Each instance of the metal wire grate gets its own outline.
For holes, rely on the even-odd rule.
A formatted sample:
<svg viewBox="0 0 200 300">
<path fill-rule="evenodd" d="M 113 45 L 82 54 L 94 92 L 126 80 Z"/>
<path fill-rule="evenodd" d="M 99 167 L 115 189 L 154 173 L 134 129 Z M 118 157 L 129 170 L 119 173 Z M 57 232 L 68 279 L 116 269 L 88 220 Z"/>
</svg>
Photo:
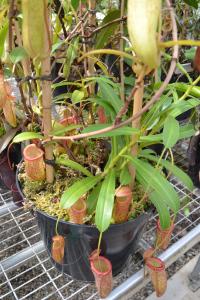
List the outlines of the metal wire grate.
<svg viewBox="0 0 200 300">
<path fill-rule="evenodd" d="M 96 292 L 94 285 L 76 281 L 65 275 L 60 274 L 52 265 L 44 248 L 43 243 L 40 239 L 40 235 L 37 227 L 35 218 L 28 212 L 22 208 L 18 208 L 12 201 L 11 191 L 0 189 L 0 299 L 5 300 L 25 300 L 23 299 L 32 300 L 36 299 L 47 300 L 55 300 L 59 299 L 66 300 L 82 300 L 99 299 Z M 178 192 L 181 198 L 182 208 L 178 214 L 176 224 L 171 243 L 175 243 L 190 232 L 194 227 L 200 224 L 200 192 L 196 189 L 191 193 L 172 176 L 171 182 Z M 129 258 L 123 272 L 118 275 L 115 279 L 114 287 L 118 286 L 143 267 L 142 254 L 145 247 L 152 246 L 155 240 L 155 229 L 157 216 L 153 215 L 149 222 L 139 248 L 136 254 Z M 178 163 L 183 169 L 187 167 L 184 155 L 186 145 L 182 144 L 176 151 L 175 158 Z"/>
</svg>

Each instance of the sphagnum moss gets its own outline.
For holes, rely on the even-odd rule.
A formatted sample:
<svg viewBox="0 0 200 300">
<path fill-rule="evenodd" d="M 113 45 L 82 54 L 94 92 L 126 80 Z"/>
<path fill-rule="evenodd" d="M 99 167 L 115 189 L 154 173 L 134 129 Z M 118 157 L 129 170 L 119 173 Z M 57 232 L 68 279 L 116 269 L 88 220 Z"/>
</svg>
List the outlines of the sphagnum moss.
<svg viewBox="0 0 200 300">
<path fill-rule="evenodd" d="M 31 207 L 42 211 L 50 215 L 66 221 L 70 220 L 68 216 L 68 210 L 60 208 L 60 199 L 63 192 L 65 190 L 76 181 L 82 177 L 80 173 L 76 172 L 71 169 L 66 167 L 61 172 L 60 170 L 56 172 L 54 184 L 52 185 L 47 183 L 43 181 L 30 181 L 27 177 L 25 173 L 24 166 L 24 162 L 20 168 L 18 177 L 19 181 L 23 188 L 23 192 L 26 199 L 25 203 L 25 207 L 29 208 Z"/>
</svg>

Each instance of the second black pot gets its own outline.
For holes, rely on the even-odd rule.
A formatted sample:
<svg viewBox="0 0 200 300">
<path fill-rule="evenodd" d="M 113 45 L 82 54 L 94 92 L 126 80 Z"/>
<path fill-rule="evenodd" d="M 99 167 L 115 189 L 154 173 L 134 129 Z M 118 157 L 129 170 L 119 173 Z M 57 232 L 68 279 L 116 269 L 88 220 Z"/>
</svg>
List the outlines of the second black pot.
<svg viewBox="0 0 200 300">
<path fill-rule="evenodd" d="M 51 259 L 53 263 L 59 271 L 69 275 L 75 279 L 85 281 L 94 281 L 94 278 L 90 268 L 89 257 L 92 252 L 97 248 L 99 236 L 99 232 L 96 227 L 87 225 L 81 225 L 70 223 L 71 222 L 60 221 L 58 227 L 59 234 L 63 236 L 65 240 L 65 251 L 63 264 L 59 264 Z M 141 238 L 144 228 L 149 218 L 148 214 L 144 213 L 135 219 L 121 224 L 111 225 L 107 231 L 103 233 L 103 236 L 101 244 L 101 254 L 111 261 L 113 270 L 113 275 L 117 275 L 123 268 L 130 254 L 133 254 L 137 247 L 138 243 Z M 36 211 L 39 229 L 47 251 L 51 258 L 51 256 L 52 239 L 56 234 L 55 230 L 57 219 L 48 215 L 45 213 L 40 211 Z"/>
</svg>

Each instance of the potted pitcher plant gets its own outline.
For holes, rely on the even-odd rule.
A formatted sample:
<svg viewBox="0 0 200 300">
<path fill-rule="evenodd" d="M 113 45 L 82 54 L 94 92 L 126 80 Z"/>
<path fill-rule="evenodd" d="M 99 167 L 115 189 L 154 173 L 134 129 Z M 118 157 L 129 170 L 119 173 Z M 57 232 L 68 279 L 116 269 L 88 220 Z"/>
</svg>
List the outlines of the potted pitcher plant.
<svg viewBox="0 0 200 300">
<path fill-rule="evenodd" d="M 13 143 L 23 143 L 23 161 L 18 165 L 17 180 L 18 189 L 24 199 L 24 206 L 32 209 L 35 213 L 43 240 L 53 263 L 57 269 L 79 280 L 95 282 L 101 297 L 105 298 L 112 289 L 112 278 L 122 270 L 129 255 L 134 253 L 154 205 L 159 215 L 156 247 L 146 261 L 148 269 L 158 272 L 150 277 L 155 282 L 160 269 L 162 275 L 161 284 L 163 288 L 158 293 L 158 297 L 166 287 L 164 263 L 153 256 L 156 249 L 165 249 L 169 243 L 175 217 L 180 207 L 179 196 L 169 182 L 169 177 L 172 173 L 190 189 L 194 188 L 191 179 L 174 164 L 172 148 L 178 140 L 192 136 L 196 130 L 189 124 L 180 125 L 176 118 L 180 114 L 200 104 L 197 98 L 190 98 L 190 90 L 182 101 L 173 98 L 173 88 L 168 86 L 178 61 L 178 44 L 191 44 L 191 41 L 178 41 L 176 23 L 173 10 L 168 0 L 163 4 L 161 0 L 128 0 L 127 7 L 121 1 L 121 12 L 113 7 L 102 22 L 95 16 L 100 6 L 95 0 L 67 2 L 62 1 L 32 0 L 22 0 L 15 6 L 9 8 L 13 13 L 11 32 L 13 41 L 10 47 L 14 75 L 17 79 L 23 101 L 21 110 L 25 111 L 23 131 L 13 139 Z M 110 74 L 103 61 L 105 55 L 113 55 L 120 58 L 119 68 L 120 78 L 115 78 Z M 162 41 L 166 27 L 165 20 L 162 16 L 162 5 L 168 8 L 173 41 Z M 161 68 L 162 59 L 169 69 L 163 82 L 158 81 L 158 72 Z M 52 69 L 59 64 L 57 77 L 52 83 Z M 127 78 L 124 67 L 126 62 L 133 73 Z M 162 146 L 160 154 L 152 149 L 154 144 Z M 172 55 L 165 55 L 165 48 L 172 48 Z M 62 86 L 62 95 L 53 93 Z M 126 37 L 121 40 L 119 32 Z M 4 61 L 2 73 L 6 65 Z"/>
</svg>

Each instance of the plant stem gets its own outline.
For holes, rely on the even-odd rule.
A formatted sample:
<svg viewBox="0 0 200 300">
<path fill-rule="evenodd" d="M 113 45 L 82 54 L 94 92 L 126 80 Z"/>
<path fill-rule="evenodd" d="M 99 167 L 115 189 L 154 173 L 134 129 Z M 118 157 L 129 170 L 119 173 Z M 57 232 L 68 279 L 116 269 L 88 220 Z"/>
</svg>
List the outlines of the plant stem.
<svg viewBox="0 0 200 300">
<path fill-rule="evenodd" d="M 117 156 L 114 157 L 112 161 L 111 161 L 109 165 L 104 171 L 102 174 L 102 177 L 105 177 L 116 164 L 121 157 L 122 156 L 137 142 L 138 138 L 138 136 L 135 136 L 135 140 L 133 140 L 120 151 Z"/>
<path fill-rule="evenodd" d="M 89 14 L 88 23 L 91 29 L 96 27 L 96 15 L 94 12 L 96 8 L 96 0 L 88 0 L 89 10 Z M 94 61 L 93 58 L 89 57 L 88 60 L 88 75 L 91 76 L 95 73 L 94 65 Z M 92 123 L 94 123 L 93 108 L 92 102 L 90 105 L 89 103 L 90 121 Z M 92 82 L 89 86 L 89 94 L 92 95 L 94 94 L 95 90 L 95 84 L 93 83 Z M 88 45 L 88 53 L 92 48 L 92 42 L 91 40 L 91 44 Z"/>
<path fill-rule="evenodd" d="M 102 238 L 102 234 L 104 233 L 100 232 L 98 243 L 97 254 L 99 257 L 100 253 L 100 247 Z"/>
<path fill-rule="evenodd" d="M 197 86 L 197 84 L 200 80 L 200 76 L 198 76 L 195 81 L 193 81 L 186 91 L 179 100 L 180 101 L 184 100 L 189 94 L 192 89 L 196 84 Z"/>
<path fill-rule="evenodd" d="M 88 0 L 89 10 L 89 16 L 88 21 L 90 28 L 95 28 L 96 26 L 96 14 L 91 11 L 95 11 L 96 7 L 96 0 Z M 89 76 L 93 75 L 94 73 L 94 61 L 90 56 L 88 59 L 88 72 Z M 91 83 L 89 86 L 90 94 L 94 94 L 94 83 Z M 89 45 L 88 48 L 88 52 L 92 49 L 92 45 Z"/>
<path fill-rule="evenodd" d="M 128 109 L 129 105 L 131 102 L 138 88 L 139 87 L 135 85 L 132 90 L 129 96 L 126 100 L 123 107 L 121 108 L 116 117 L 115 120 L 114 124 L 116 125 L 120 123 L 122 119 L 123 115 L 125 115 Z"/>
<path fill-rule="evenodd" d="M 47 81 L 42 81 L 42 102 L 43 116 L 44 136 L 48 136 L 52 130 L 52 126 L 51 105 L 51 82 Z M 51 68 L 50 61 L 50 56 L 49 56 L 42 61 L 42 75 L 49 75 L 50 73 Z M 46 179 L 48 183 L 52 183 L 54 179 L 54 171 L 52 166 L 48 164 L 46 164 Z M 53 150 L 52 145 L 53 144 L 49 143 L 45 145 L 45 156 L 46 160 L 53 160 Z"/>
<path fill-rule="evenodd" d="M 51 81 L 42 80 L 42 102 L 43 114 L 43 118 L 44 136 L 48 136 L 52 130 L 52 118 L 51 114 L 52 96 L 51 85 Z M 45 41 L 44 40 L 45 45 L 49 48 L 48 52 L 48 56 L 41 61 L 41 65 L 42 75 L 45 76 L 49 76 L 51 73 L 51 68 L 50 55 L 51 51 L 50 49 L 51 47 L 49 39 L 50 38 L 49 31 L 50 26 L 49 25 L 49 16 L 48 9 L 46 6 L 46 27 L 43 29 L 46 30 Z M 54 170 L 52 166 L 48 164 L 46 164 L 46 181 L 49 183 L 53 183 L 54 179 Z M 47 143 L 45 146 L 45 156 L 46 160 L 53 160 L 53 147 L 51 143 Z"/>
<path fill-rule="evenodd" d="M 179 70 L 187 77 L 189 82 L 192 83 L 192 79 L 189 74 L 182 65 L 181 65 L 178 61 L 176 65 Z M 170 61 L 172 57 L 170 57 L 172 56 L 164 52 L 162 54 L 166 59 Z"/>
<path fill-rule="evenodd" d="M 13 36 L 12 23 L 14 15 L 14 12 L 15 0 L 10 0 L 9 3 L 9 10 L 8 14 L 9 20 L 8 37 L 8 48 L 9 50 L 7 51 L 11 52 L 13 47 Z"/>
<path fill-rule="evenodd" d="M 106 54 L 113 54 L 113 55 L 125 57 L 129 59 L 134 60 L 133 56 L 125 52 L 122 52 L 118 50 L 110 49 L 97 49 L 99 50 L 94 50 L 90 51 L 87 53 L 81 56 L 78 61 L 79 62 L 85 58 L 86 57 L 91 55 Z"/>
<path fill-rule="evenodd" d="M 143 103 L 144 87 L 144 80 L 145 72 L 146 68 L 142 68 L 140 74 L 138 74 L 136 82 L 136 86 L 138 87 L 134 95 L 133 110 L 133 115 L 134 115 L 140 112 L 142 108 Z M 136 171 L 132 164 L 130 162 L 129 164 L 129 170 L 131 177 L 130 188 L 133 189 L 135 181 L 135 177 Z M 132 157 L 133 156 L 137 156 L 138 150 L 138 143 L 135 143 L 131 150 Z M 140 128 L 140 118 L 136 118 L 138 119 L 132 121 L 132 127 L 135 128 Z M 135 140 L 135 133 L 132 137 L 133 140 Z"/>
<path fill-rule="evenodd" d="M 25 77 L 31 75 L 31 69 L 30 65 L 31 67 L 30 59 L 27 58 L 22 60 L 22 64 L 24 72 Z M 24 46 L 22 44 L 22 42 L 19 26 L 17 21 L 15 20 L 14 19 L 14 24 L 15 30 L 17 41 L 18 46 L 20 47 Z"/>
<path fill-rule="evenodd" d="M 169 48 L 177 45 L 182 46 L 200 46 L 200 41 L 192 40 L 171 40 L 173 41 L 161 42 L 158 44 L 160 48 Z"/>
<path fill-rule="evenodd" d="M 31 63 L 29 58 L 26 58 L 21 61 L 25 77 L 30 76 L 31 74 Z M 14 25 L 16 37 L 17 43 L 19 47 L 23 47 L 21 35 L 19 27 L 18 21 L 14 19 Z M 28 109 L 26 101 L 22 87 L 19 84 L 19 88 L 24 109 L 27 115 L 29 115 L 29 109 L 31 109 L 30 110 L 32 114 L 32 110 L 31 106 L 30 108 Z M 31 84 L 31 88 L 33 88 L 32 82 Z"/>
<path fill-rule="evenodd" d="M 125 16 L 121 16 L 123 17 L 118 18 L 107 23 L 102 25 L 103 26 L 100 26 L 93 31 L 90 36 L 90 37 L 99 31 L 115 23 L 122 22 L 126 21 L 127 17 Z"/>
<path fill-rule="evenodd" d="M 120 92 L 122 101 L 125 102 L 124 87 L 124 61 L 123 57 L 120 57 L 120 76 L 121 90 Z M 122 36 L 123 38 L 124 30 L 124 25 L 122 21 L 120 24 L 120 31 L 121 35 L 120 40 L 120 51 L 123 52 L 124 42 Z M 124 10 L 125 2 L 124 0 L 121 0 L 121 10 L 120 17 L 122 18 L 124 14 Z"/>
</svg>

